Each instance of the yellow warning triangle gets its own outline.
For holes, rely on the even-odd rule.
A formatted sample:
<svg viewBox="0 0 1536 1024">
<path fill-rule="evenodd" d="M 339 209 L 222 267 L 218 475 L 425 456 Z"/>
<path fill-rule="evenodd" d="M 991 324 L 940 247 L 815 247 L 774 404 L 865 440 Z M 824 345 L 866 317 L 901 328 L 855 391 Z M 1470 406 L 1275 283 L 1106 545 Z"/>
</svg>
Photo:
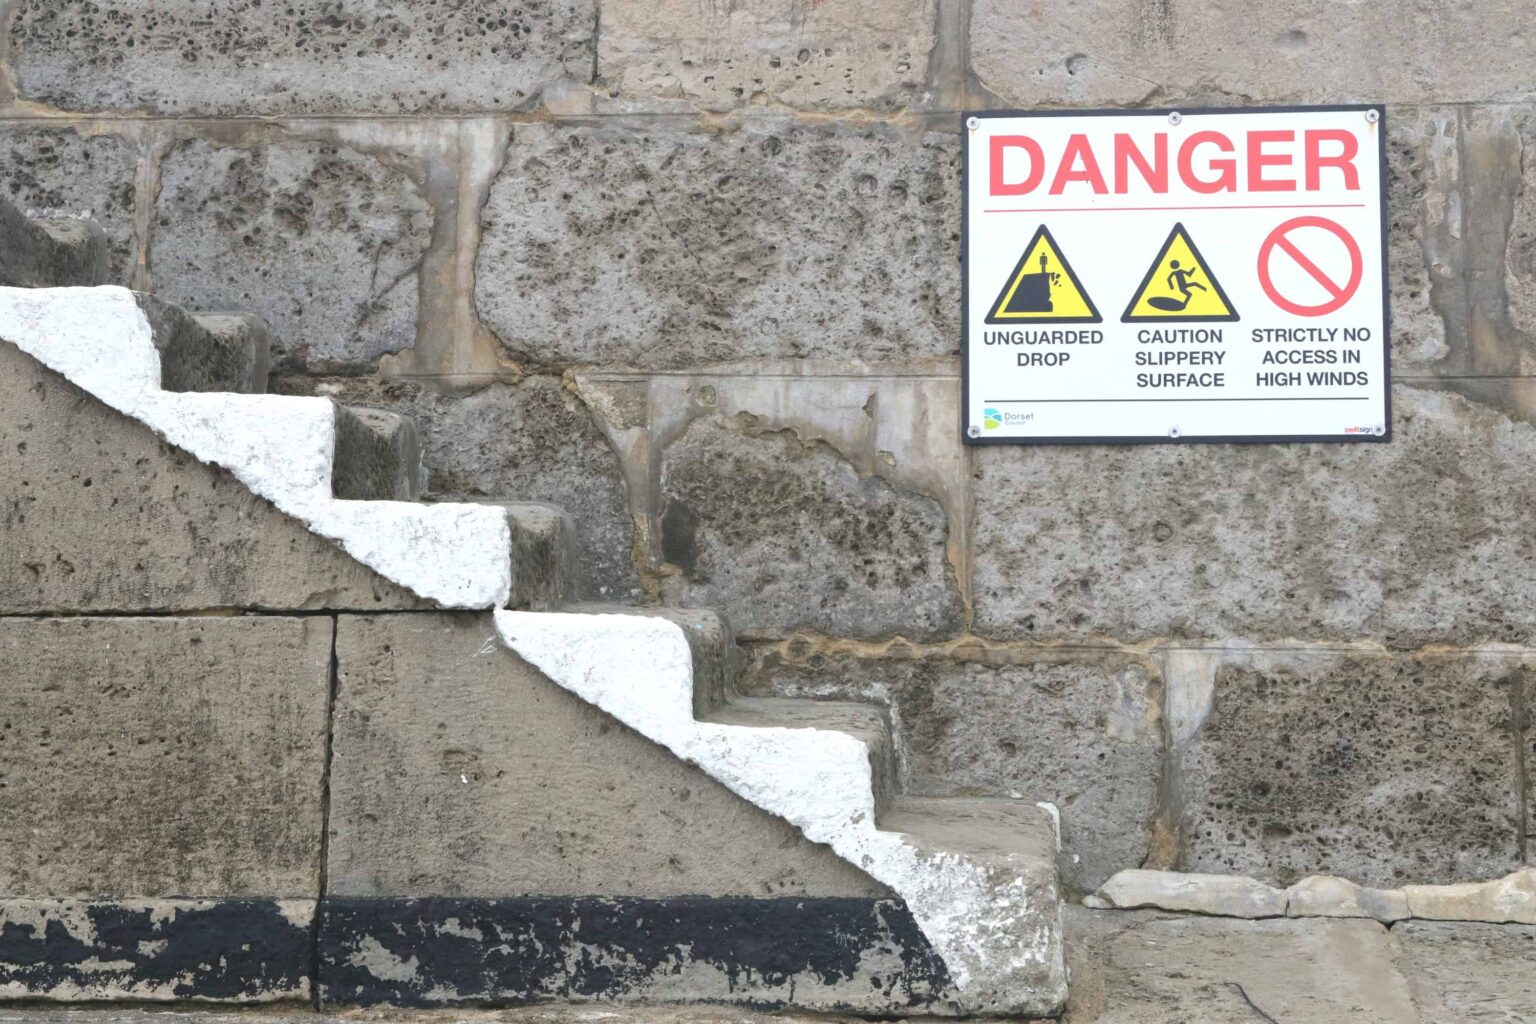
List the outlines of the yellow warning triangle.
<svg viewBox="0 0 1536 1024">
<path fill-rule="evenodd" d="M 1239 315 L 1182 224 L 1176 223 L 1122 316 L 1122 322 L 1154 321 L 1171 322 L 1203 322 L 1238 321 Z"/>
<path fill-rule="evenodd" d="M 1046 227 L 1042 225 L 1035 234 L 995 300 L 985 320 L 987 324 L 1043 322 L 1070 323 L 1098 323 L 1103 319 Z"/>
</svg>

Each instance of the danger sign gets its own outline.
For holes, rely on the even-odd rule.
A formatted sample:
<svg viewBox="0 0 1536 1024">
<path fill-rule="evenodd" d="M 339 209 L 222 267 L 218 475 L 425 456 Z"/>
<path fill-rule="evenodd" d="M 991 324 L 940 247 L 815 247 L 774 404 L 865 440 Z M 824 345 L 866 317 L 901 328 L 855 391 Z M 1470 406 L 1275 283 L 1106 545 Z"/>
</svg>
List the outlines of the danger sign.
<svg viewBox="0 0 1536 1024">
<path fill-rule="evenodd" d="M 965 116 L 963 434 L 968 443 L 1184 441 L 1384 441 L 1390 437 L 1385 248 L 1383 117 L 1379 106 L 1204 111 L 981 113 Z"/>
</svg>

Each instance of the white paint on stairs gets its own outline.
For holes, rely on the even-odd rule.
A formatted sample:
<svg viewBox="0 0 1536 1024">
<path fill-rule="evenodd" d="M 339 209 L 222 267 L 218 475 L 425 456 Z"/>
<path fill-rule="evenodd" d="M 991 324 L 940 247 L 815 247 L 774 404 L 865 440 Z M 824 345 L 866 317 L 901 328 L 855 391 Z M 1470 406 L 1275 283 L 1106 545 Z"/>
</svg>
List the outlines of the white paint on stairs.
<svg viewBox="0 0 1536 1024">
<path fill-rule="evenodd" d="M 809 840 L 824 844 L 904 899 L 918 924 L 974 1010 L 979 1012 L 1050 1013 L 1065 995 L 1058 907 L 1041 908 L 1021 873 L 953 853 L 920 850 L 899 833 L 878 830 L 868 749 L 863 742 L 843 733 L 814 729 L 744 727 L 699 721 L 694 718 L 692 659 L 687 639 L 677 624 L 658 618 L 608 614 L 496 612 L 498 630 L 509 647 L 553 680 L 704 771 L 741 797 L 797 826 Z"/>
<path fill-rule="evenodd" d="M 129 291 L 118 287 L 40 289 L 0 288 L 0 336 L 112 407 L 140 421 L 202 461 L 227 468 L 248 488 L 392 581 L 448 607 L 482 608 L 503 606 L 511 594 L 510 530 L 504 509 L 483 505 L 337 500 L 330 491 L 334 440 L 334 407 L 328 399 L 224 393 L 177 393 L 160 390 L 160 360 L 147 319 Z"/>
</svg>

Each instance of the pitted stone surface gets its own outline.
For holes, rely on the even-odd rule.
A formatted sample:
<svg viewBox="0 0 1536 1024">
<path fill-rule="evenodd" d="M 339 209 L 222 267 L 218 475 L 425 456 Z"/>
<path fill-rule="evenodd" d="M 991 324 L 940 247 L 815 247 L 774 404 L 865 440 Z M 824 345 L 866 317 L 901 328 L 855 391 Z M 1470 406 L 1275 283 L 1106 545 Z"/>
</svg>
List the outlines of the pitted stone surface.
<svg viewBox="0 0 1536 1024">
<path fill-rule="evenodd" d="M 1465 268 L 1465 226 L 1462 196 L 1465 186 L 1460 149 L 1459 111 L 1448 107 L 1392 107 L 1387 118 L 1389 280 L 1393 369 L 1395 373 L 1465 373 L 1468 358 L 1462 275 Z"/>
<path fill-rule="evenodd" d="M 586 81 L 592 71 L 594 11 L 590 0 L 523 0 L 511 4 L 477 0 L 367 0 L 345 4 L 316 0 L 276 4 L 250 0 L 220 4 L 214 17 L 202 6 L 168 0 L 23 0 L 12 31 L 15 73 L 22 96 L 66 109 L 183 114 L 379 113 L 526 109 L 537 105 L 544 87 L 569 76 Z"/>
<path fill-rule="evenodd" d="M 664 0 L 629 0 L 605 6 L 598 43 L 598 80 L 624 105 L 650 100 L 679 100 L 710 110 L 727 110 L 748 104 L 775 103 L 819 109 L 857 107 L 886 109 L 921 101 L 933 46 L 937 0 L 854 0 L 824 5 L 781 0 L 746 5 L 681 5 Z"/>
<path fill-rule="evenodd" d="M 1308 655 L 1234 656 L 1217 670 L 1213 712 L 1183 755 L 1184 863 L 1193 870 L 1250 875 L 1284 885 L 1313 872 L 1338 875 L 1362 884 L 1388 888 L 1410 882 L 1441 883 L 1499 877 L 1519 865 L 1516 747 L 1511 694 L 1525 673 L 1515 658 Z"/>
<path fill-rule="evenodd" d="M 1160 679 L 1137 661 L 1108 654 L 1046 655 L 1017 661 L 953 660 L 936 653 L 918 657 L 857 657 L 792 639 L 779 645 L 754 647 L 740 688 L 761 695 L 827 697 L 868 701 L 889 706 L 909 769 L 911 791 L 938 796 L 1018 794 L 1026 799 L 1051 802 L 1061 810 L 1063 855 L 1059 861 L 1064 884 L 1091 891 L 1117 870 L 1141 865 L 1147 856 L 1161 773 Z"/>
<path fill-rule="evenodd" d="M 327 395 L 349 404 L 366 404 L 411 417 L 420 432 L 427 477 L 427 497 L 435 500 L 481 502 L 492 499 L 549 502 L 571 513 L 577 528 L 580 594 L 588 599 L 610 602 L 632 602 L 641 593 L 632 560 L 633 525 L 628 512 L 623 474 L 613 453 L 578 400 L 564 390 L 559 377 L 531 376 L 516 384 L 494 384 L 469 394 L 455 395 L 410 381 L 381 381 L 376 378 L 284 378 L 277 387 L 288 392 Z"/>
<path fill-rule="evenodd" d="M 1524 335 L 1520 363 L 1521 372 L 1536 370 L 1536 298 L 1532 294 L 1536 289 L 1536 114 L 1522 108 L 1505 115 L 1510 121 L 1504 129 L 1519 139 L 1509 161 L 1512 175 L 1518 175 L 1514 190 L 1514 209 L 1505 256 L 1507 268 L 1505 286 L 1509 304 L 1509 315 L 1513 327 Z"/>
<path fill-rule="evenodd" d="M 672 896 L 887 896 L 889 892 L 780 820 L 755 809 L 706 776 L 569 694 L 500 646 L 489 615 L 464 614 L 341 618 L 338 635 L 339 688 L 336 707 L 328 877 L 332 896 Z"/>
<path fill-rule="evenodd" d="M 691 131 L 681 126 L 519 127 L 483 214 L 484 239 L 476 267 L 476 300 L 484 320 L 521 362 L 667 369 L 755 359 L 813 357 L 855 364 L 900 363 L 946 356 L 955 350 L 958 333 L 958 143 L 952 136 L 883 127 L 815 127 L 772 119 L 721 131 Z"/>
<path fill-rule="evenodd" d="M 981 83 L 1009 105 L 1094 107 L 1130 105 L 1382 102 L 1386 103 L 1469 102 L 1530 97 L 1533 88 L 1526 70 L 1529 11 L 1524 0 L 1492 0 L 1474 5 L 1408 9 L 1393 5 L 1319 5 L 1291 0 L 1254 7 L 1238 0 L 1197 0 L 1179 4 L 1133 0 L 1103 0 L 1089 8 L 1039 8 L 1006 0 L 978 0 L 969 23 L 972 65 Z"/>
<path fill-rule="evenodd" d="M 87 133 L 79 129 L 30 121 L 11 121 L 0 126 L 0 193 L 24 211 L 50 215 L 89 215 L 102 226 L 109 239 L 109 282 L 128 285 L 135 259 L 134 220 L 135 173 L 138 156 L 135 146 L 123 137 L 103 132 Z"/>
<path fill-rule="evenodd" d="M 193 139 L 176 145 L 164 159 L 150 266 L 158 295 L 189 308 L 246 310 L 261 315 L 270 327 L 274 364 L 283 368 L 355 368 L 375 365 L 380 356 L 415 344 L 419 261 L 426 247 L 431 220 L 428 204 L 405 175 L 356 150 L 321 143 L 291 142 L 228 147 Z"/>
<path fill-rule="evenodd" d="M 975 599 L 978 634 L 1011 638 L 1065 639 L 1108 635 L 1120 641 L 1175 637 L 1354 641 L 1364 637 L 1400 648 L 1426 643 L 1531 642 L 1536 636 L 1536 554 L 1526 542 L 1524 521 L 1506 512 L 1536 501 L 1536 429 L 1462 398 L 1398 385 L 1392 394 L 1396 436 L 1391 445 L 992 446 L 975 452 Z"/>
<path fill-rule="evenodd" d="M 0 614 L 206 611 L 212 609 L 419 608 L 428 603 L 367 568 L 245 488 L 225 469 L 209 466 L 163 441 L 143 425 L 126 419 L 9 345 L 0 341 L 0 479 L 9 483 L 0 503 Z"/>
<path fill-rule="evenodd" d="M 714 418 L 699 419 L 666 448 L 661 465 L 662 548 L 681 571 L 662 580 L 666 603 L 720 608 L 742 636 L 776 636 L 801 627 L 842 635 L 874 636 L 893 633 L 922 637 L 951 632 L 960 625 L 960 596 L 945 550 L 947 522 L 943 511 L 933 499 L 894 488 L 880 477 L 863 477 L 826 443 L 804 442 L 791 430 L 756 432 L 752 424 L 736 421 L 737 430 Z"/>
<path fill-rule="evenodd" d="M 9 895 L 125 897 L 316 897 L 318 884 L 332 626 L 329 617 L 265 617 L 0 619 L 0 677 L 6 680 L 5 706 L 0 718 L 0 831 L 0 891 Z"/>
</svg>

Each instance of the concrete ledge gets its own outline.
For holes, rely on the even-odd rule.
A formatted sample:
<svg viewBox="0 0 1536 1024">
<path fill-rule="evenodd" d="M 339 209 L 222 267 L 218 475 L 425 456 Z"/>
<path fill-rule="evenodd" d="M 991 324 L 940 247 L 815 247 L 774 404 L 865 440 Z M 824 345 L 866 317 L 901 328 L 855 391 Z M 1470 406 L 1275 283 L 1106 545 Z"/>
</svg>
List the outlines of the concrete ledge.
<svg viewBox="0 0 1536 1024">
<path fill-rule="evenodd" d="M 343 899 L 324 902 L 319 927 L 319 983 L 322 1003 L 407 1006 L 500 1005 L 560 1000 L 731 1002 L 760 1006 L 887 1014 L 953 1014 L 949 977 L 901 902 L 850 898 L 709 898 L 645 899 L 584 897 L 489 899 Z"/>
<path fill-rule="evenodd" d="M 242 900 L 220 901 L 170 900 L 111 901 L 0 899 L 0 1000 L 41 1000 L 62 1002 L 191 1000 L 242 1003 L 305 999 L 310 993 L 313 900 Z"/>
</svg>

